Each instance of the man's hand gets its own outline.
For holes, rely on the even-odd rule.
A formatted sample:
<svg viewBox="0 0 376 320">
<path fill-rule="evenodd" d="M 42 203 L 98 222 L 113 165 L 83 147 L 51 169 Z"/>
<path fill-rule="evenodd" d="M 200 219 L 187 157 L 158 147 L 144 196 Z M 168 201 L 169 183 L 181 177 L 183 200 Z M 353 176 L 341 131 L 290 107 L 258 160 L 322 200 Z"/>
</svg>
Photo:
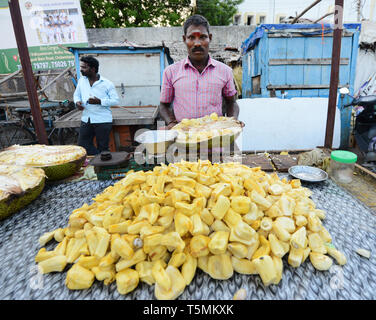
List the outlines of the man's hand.
<svg viewBox="0 0 376 320">
<path fill-rule="evenodd" d="M 77 108 L 82 111 L 83 109 L 84 111 L 84 108 L 81 101 L 78 101 L 76 104 Z"/>
<path fill-rule="evenodd" d="M 177 123 L 178 122 L 174 121 L 172 122 L 166 126 L 162 127 L 159 127 L 158 130 L 169 130 L 177 124 Z"/>
<path fill-rule="evenodd" d="M 99 105 L 101 104 L 101 100 L 99 98 L 95 97 L 91 98 L 89 98 L 88 101 L 89 104 L 99 104 Z"/>
</svg>

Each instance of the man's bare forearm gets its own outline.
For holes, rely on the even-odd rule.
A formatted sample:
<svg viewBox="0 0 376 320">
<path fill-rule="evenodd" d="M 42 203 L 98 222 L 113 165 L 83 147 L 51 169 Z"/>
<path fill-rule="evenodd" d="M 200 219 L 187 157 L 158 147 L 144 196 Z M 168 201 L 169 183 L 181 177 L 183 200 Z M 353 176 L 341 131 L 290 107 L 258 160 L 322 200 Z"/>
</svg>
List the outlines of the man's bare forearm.
<svg viewBox="0 0 376 320">
<path fill-rule="evenodd" d="M 225 97 L 225 101 L 227 112 L 227 116 L 229 117 L 233 117 L 236 119 L 238 119 L 239 113 L 239 107 L 236 101 L 235 96 L 234 97 L 226 98 Z"/>
<path fill-rule="evenodd" d="M 170 108 L 170 103 L 164 103 L 160 102 L 160 114 L 162 118 L 166 123 L 166 125 L 170 124 L 172 122 L 176 121 L 175 115 L 174 114 L 172 108 Z"/>
</svg>

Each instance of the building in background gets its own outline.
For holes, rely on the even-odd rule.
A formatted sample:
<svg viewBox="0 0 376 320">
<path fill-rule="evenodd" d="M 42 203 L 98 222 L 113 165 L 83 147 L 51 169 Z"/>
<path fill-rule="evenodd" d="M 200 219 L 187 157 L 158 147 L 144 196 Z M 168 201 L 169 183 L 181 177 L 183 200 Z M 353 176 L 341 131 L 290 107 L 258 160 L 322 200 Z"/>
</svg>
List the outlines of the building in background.
<svg viewBox="0 0 376 320">
<path fill-rule="evenodd" d="M 312 4 L 315 0 L 246 0 L 238 6 L 238 13 L 234 15 L 233 25 L 254 25 L 290 22 L 288 21 L 295 17 Z M 344 23 L 351 23 L 360 22 L 364 20 L 376 21 L 376 0 L 344 0 Z M 315 22 L 322 17 L 334 11 L 334 0 L 323 0 L 301 16 L 300 22 L 311 23 Z M 333 14 L 327 16 L 318 22 L 333 23 Z"/>
</svg>

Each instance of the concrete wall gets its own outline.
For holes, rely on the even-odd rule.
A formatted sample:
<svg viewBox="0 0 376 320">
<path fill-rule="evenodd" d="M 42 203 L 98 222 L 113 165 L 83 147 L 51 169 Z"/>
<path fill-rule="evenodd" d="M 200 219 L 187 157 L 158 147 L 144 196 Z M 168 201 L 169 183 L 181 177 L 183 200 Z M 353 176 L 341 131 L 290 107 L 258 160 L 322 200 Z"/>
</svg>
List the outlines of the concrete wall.
<svg viewBox="0 0 376 320">
<path fill-rule="evenodd" d="M 140 45 L 161 45 L 163 41 L 167 47 L 169 47 L 172 58 L 177 61 L 186 56 L 186 49 L 182 39 L 183 31 L 183 27 L 156 27 L 152 28 L 139 28 L 99 29 L 87 29 L 88 40 L 90 45 L 117 43 L 121 43 L 125 41 L 131 42 Z M 228 59 L 231 55 L 236 55 L 232 52 L 226 51 L 223 48 L 228 47 L 240 48 L 242 43 L 253 31 L 256 26 L 211 26 L 210 31 L 213 35 L 212 41 L 210 45 L 210 53 L 216 58 Z"/>
</svg>

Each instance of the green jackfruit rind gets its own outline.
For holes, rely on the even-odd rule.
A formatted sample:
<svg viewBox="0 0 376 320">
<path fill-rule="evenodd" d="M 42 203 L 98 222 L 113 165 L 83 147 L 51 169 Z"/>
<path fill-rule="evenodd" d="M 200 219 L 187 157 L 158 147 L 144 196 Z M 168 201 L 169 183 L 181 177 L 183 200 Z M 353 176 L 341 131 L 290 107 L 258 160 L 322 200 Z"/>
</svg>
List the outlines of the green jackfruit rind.
<svg viewBox="0 0 376 320">
<path fill-rule="evenodd" d="M 45 184 L 45 177 L 43 177 L 41 181 L 38 185 L 33 188 L 27 190 L 23 194 L 17 195 L 12 195 L 0 201 L 0 221 L 8 217 L 17 212 L 28 205 L 40 195 L 44 188 Z"/>
<path fill-rule="evenodd" d="M 69 162 L 57 165 L 48 166 L 42 167 L 37 167 L 44 170 L 47 177 L 48 181 L 52 181 L 61 180 L 69 177 L 76 173 L 81 167 L 84 163 L 86 158 L 86 154 L 80 158 Z"/>
</svg>

